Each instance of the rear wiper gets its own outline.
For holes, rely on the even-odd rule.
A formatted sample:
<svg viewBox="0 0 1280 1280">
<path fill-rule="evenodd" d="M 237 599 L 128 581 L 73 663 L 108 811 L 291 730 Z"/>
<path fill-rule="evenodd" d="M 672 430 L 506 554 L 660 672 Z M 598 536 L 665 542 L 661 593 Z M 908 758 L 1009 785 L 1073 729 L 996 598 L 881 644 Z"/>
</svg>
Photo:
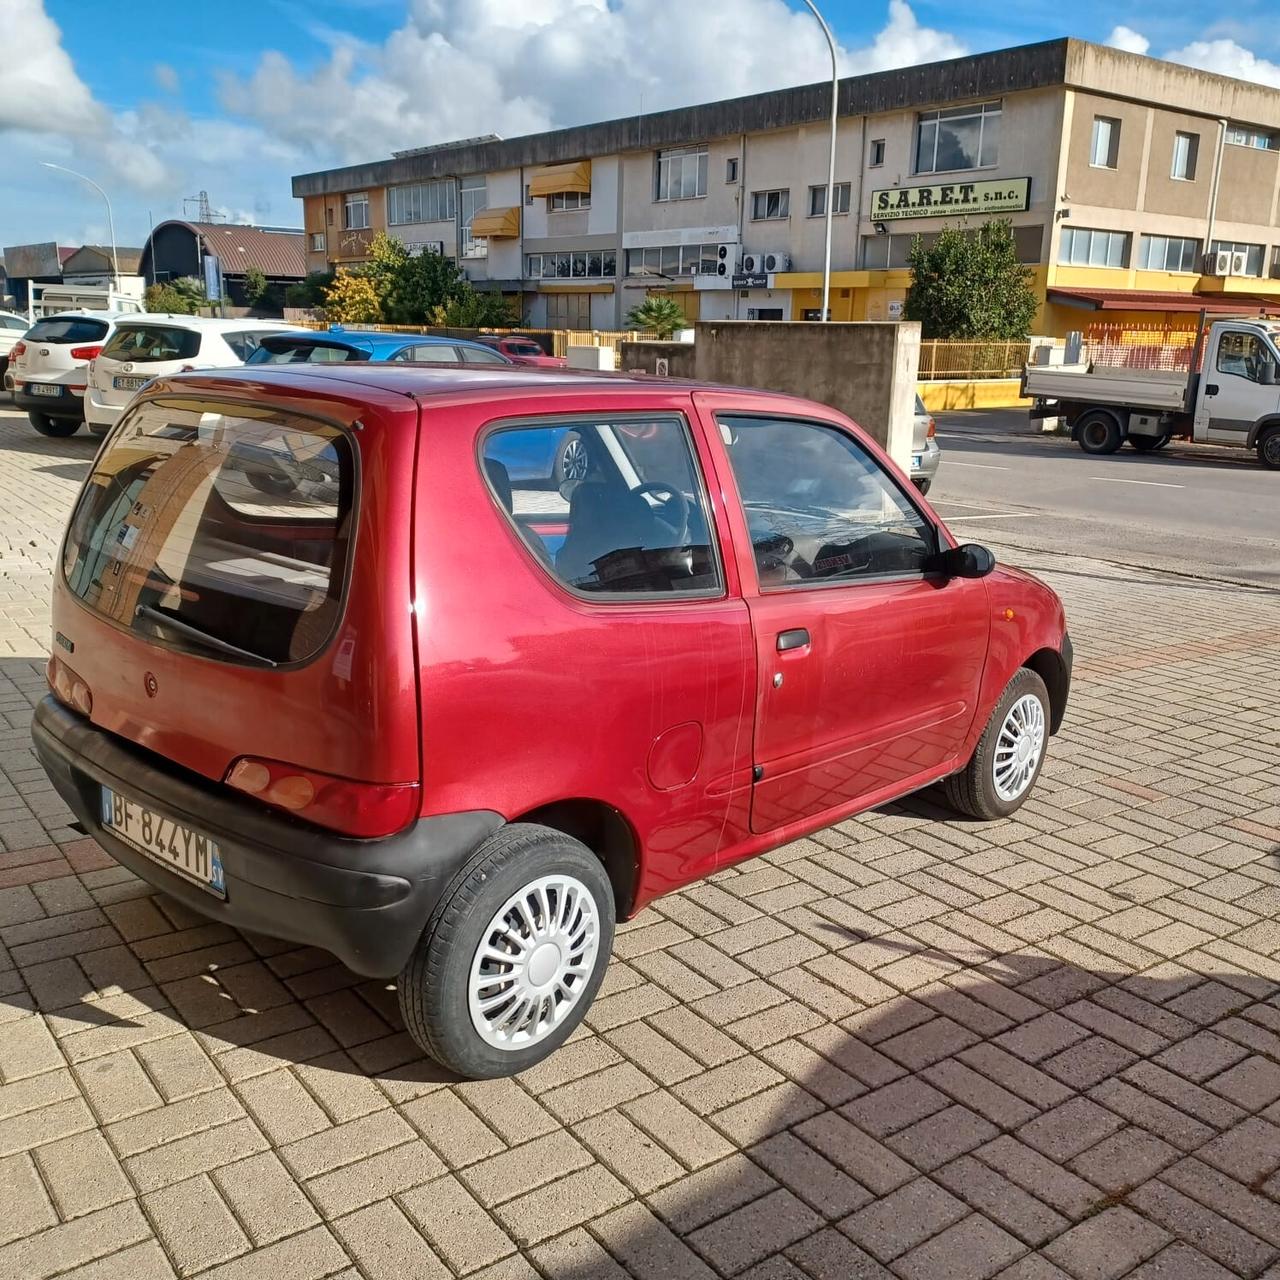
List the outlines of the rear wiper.
<svg viewBox="0 0 1280 1280">
<path fill-rule="evenodd" d="M 181 621 L 154 607 L 140 605 L 135 610 L 135 617 L 142 617 L 171 628 L 187 638 L 204 647 L 235 656 L 260 666 L 274 668 L 279 665 L 274 661 L 234 645 L 211 634 Z"/>
</svg>

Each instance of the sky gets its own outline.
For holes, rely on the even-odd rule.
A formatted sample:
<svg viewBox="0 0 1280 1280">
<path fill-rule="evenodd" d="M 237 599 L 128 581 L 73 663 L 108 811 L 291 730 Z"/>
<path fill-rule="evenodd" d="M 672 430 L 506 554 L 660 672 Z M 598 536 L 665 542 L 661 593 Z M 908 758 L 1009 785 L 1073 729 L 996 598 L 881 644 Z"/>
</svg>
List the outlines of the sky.
<svg viewBox="0 0 1280 1280">
<path fill-rule="evenodd" d="M 292 174 L 389 156 L 393 150 L 493 132 L 503 137 L 825 79 L 830 58 L 817 25 L 799 0 L 128 0 L 0 0 L 0 246 L 54 240 L 66 246 L 107 241 L 106 206 L 92 187 L 40 163 L 62 164 L 90 176 L 111 196 L 119 245 L 141 245 L 151 223 L 195 213 L 183 200 L 207 190 L 212 207 L 231 221 L 300 226 L 302 205 L 289 194 Z M 1069 6 L 1044 0 L 818 0 L 838 42 L 841 74 L 855 74 L 1069 35 L 1280 87 L 1280 31 L 1272 0 L 1236 0 L 1228 16 L 1209 0 L 1077 0 Z"/>
</svg>

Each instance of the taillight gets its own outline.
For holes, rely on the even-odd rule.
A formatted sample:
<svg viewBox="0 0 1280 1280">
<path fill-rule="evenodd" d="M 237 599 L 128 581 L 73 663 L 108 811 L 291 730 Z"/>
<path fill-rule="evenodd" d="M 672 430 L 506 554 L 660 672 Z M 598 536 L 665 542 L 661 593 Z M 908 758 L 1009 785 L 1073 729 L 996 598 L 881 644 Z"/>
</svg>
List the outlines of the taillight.
<svg viewBox="0 0 1280 1280">
<path fill-rule="evenodd" d="M 102 351 L 103 347 L 100 345 L 84 346 L 71 348 L 70 353 L 71 358 L 78 361 L 87 361 L 95 359 Z"/>
<path fill-rule="evenodd" d="M 281 762 L 244 757 L 233 763 L 224 780 L 227 784 L 275 808 L 281 809 L 324 827 L 358 837 L 386 836 L 403 829 L 418 815 L 419 791 L 417 783 L 381 784 L 343 779 Z"/>
<path fill-rule="evenodd" d="M 89 717 L 92 713 L 93 701 L 91 692 L 87 684 L 56 656 L 50 656 L 46 668 L 46 677 L 51 690 L 61 703 Z"/>
<path fill-rule="evenodd" d="M 11 361 L 19 359 L 25 354 L 27 348 L 25 342 L 19 340 L 11 350 L 10 355 Z"/>
<path fill-rule="evenodd" d="M 927 434 L 927 438 L 931 439 L 936 436 L 936 424 L 933 417 L 929 416 L 928 421 Z"/>
</svg>

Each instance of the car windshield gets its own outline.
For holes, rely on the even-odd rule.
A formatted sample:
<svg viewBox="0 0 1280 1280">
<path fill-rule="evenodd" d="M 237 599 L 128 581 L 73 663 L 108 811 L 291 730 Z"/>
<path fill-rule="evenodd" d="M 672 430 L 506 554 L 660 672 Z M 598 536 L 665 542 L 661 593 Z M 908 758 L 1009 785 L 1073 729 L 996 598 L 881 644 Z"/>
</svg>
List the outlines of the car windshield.
<svg viewBox="0 0 1280 1280">
<path fill-rule="evenodd" d="M 540 346 L 531 340 L 508 340 L 505 344 L 505 349 L 509 354 L 523 356 L 541 356 L 545 354 Z"/>
<path fill-rule="evenodd" d="M 371 357 L 371 352 L 346 344 L 309 338 L 294 338 L 262 337 L 247 360 L 248 364 L 323 363 L 368 361 Z"/>
<path fill-rule="evenodd" d="M 917 416 L 925 416 L 928 412 L 920 396 L 917 394 L 915 397 L 914 411 Z"/>
<path fill-rule="evenodd" d="M 100 341 L 108 333 L 109 325 L 105 322 L 85 317 L 63 316 L 37 320 L 26 336 L 31 341 L 47 342 L 52 345 L 70 345 Z"/>
<path fill-rule="evenodd" d="M 184 398 L 146 402 L 123 421 L 96 459 L 75 510 L 64 547 L 62 570 L 70 590 L 94 612 L 167 647 L 268 666 L 304 660 L 324 648 L 336 624 L 346 575 L 355 471 L 352 447 L 341 430 L 282 412 L 234 407 Z"/>
<path fill-rule="evenodd" d="M 101 353 L 105 358 L 133 363 L 163 362 L 193 358 L 200 352 L 201 336 L 199 331 L 179 326 L 143 325 L 124 324 L 119 326 Z"/>
</svg>

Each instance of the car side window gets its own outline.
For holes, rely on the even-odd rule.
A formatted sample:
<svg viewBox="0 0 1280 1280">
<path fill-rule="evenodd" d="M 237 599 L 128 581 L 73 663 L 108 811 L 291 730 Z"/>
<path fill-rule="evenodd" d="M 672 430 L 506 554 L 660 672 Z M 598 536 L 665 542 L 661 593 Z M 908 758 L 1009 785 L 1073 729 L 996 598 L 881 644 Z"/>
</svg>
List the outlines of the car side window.
<svg viewBox="0 0 1280 1280">
<path fill-rule="evenodd" d="M 683 417 L 672 415 L 640 420 L 628 417 L 602 421 L 548 421 L 501 428 L 486 435 L 481 453 L 485 480 L 533 555 L 569 588 L 594 595 L 667 596 L 672 594 L 710 596 L 722 594 L 723 584 L 702 477 Z"/>
<path fill-rule="evenodd" d="M 804 587 L 922 573 L 937 547 L 935 530 L 875 458 L 851 436 L 831 425 L 759 416 L 723 415 L 718 420 L 744 509 L 762 589 Z"/>
<path fill-rule="evenodd" d="M 1237 331 L 1227 331 L 1220 336 L 1217 350 L 1216 367 L 1218 372 L 1242 377 L 1257 383 L 1272 385 L 1276 380 L 1274 355 L 1268 345 L 1256 334 Z"/>
<path fill-rule="evenodd" d="M 467 363 L 488 364 L 507 364 L 506 360 L 501 354 L 484 347 L 474 346 L 464 346 L 460 348 L 463 361 Z"/>
<path fill-rule="evenodd" d="M 418 345 L 410 349 L 410 353 L 404 358 L 414 363 L 458 363 L 457 349 L 450 344 L 444 343 Z"/>
</svg>

